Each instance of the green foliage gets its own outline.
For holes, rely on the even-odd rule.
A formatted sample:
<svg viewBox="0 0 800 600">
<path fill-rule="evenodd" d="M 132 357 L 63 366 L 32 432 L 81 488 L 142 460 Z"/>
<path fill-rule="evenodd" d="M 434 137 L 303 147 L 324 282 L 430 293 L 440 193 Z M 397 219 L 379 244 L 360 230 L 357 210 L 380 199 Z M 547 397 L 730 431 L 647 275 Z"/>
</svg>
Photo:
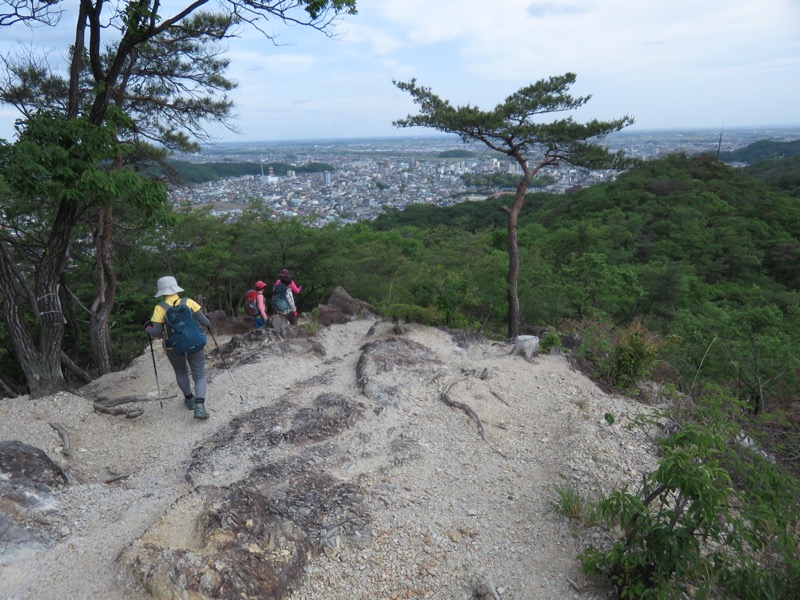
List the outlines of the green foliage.
<svg viewBox="0 0 800 600">
<path fill-rule="evenodd" d="M 437 309 L 428 307 L 422 307 L 417 305 L 401 304 L 388 304 L 379 306 L 380 313 L 386 318 L 396 319 L 403 322 L 411 322 L 431 326 L 443 326 L 445 321 L 444 316 Z"/>
<path fill-rule="evenodd" d="M 103 205 L 118 199 L 143 208 L 163 204 L 167 194 L 162 184 L 143 179 L 129 169 L 108 169 L 108 161 L 113 160 L 120 148 L 113 135 L 113 127 L 91 125 L 86 118 L 66 120 L 56 116 L 39 114 L 26 122 L 15 144 L 3 146 L 0 156 L 0 169 L 6 184 L 18 194 L 30 198 L 45 198 L 52 202 L 65 200 L 83 207 L 91 205 Z"/>
<path fill-rule="evenodd" d="M 563 515 L 570 519 L 575 520 L 583 517 L 588 503 L 578 487 L 574 485 L 555 484 L 553 488 L 555 496 L 554 499 L 554 505 Z"/>
<path fill-rule="evenodd" d="M 480 201 L 464 201 L 452 206 L 444 207 L 428 204 L 415 204 L 407 207 L 401 211 L 392 207 L 386 208 L 370 225 L 374 230 L 385 231 L 410 226 L 427 229 L 445 226 L 451 229 L 462 230 L 474 233 L 490 231 L 504 235 L 507 227 L 507 219 L 502 210 L 503 206 L 513 203 L 513 196 L 499 196 Z M 546 203 L 554 201 L 551 195 L 543 193 L 526 194 L 525 203 L 534 211 Z M 521 226 L 532 223 L 536 217 L 535 212 L 522 212 L 519 222 Z M 497 246 L 505 250 L 505 238 Z"/>
<path fill-rule="evenodd" d="M 195 163 L 173 160 L 168 163 L 181 180 L 192 183 L 202 183 L 227 178 L 247 176 L 260 176 L 268 172 L 269 167 L 273 168 L 273 173 L 277 176 L 285 176 L 291 169 L 297 173 L 321 173 L 327 171 L 333 173 L 336 169 L 331 164 L 314 162 L 296 166 L 285 163 L 244 163 L 222 162 Z M 155 170 L 156 174 L 160 172 L 159 168 Z"/>
<path fill-rule="evenodd" d="M 782 142 L 770 140 L 760 140 L 733 151 L 724 151 L 719 153 L 719 159 L 726 162 L 741 162 L 752 164 L 776 158 L 788 158 L 800 155 L 800 140 Z"/>
<path fill-rule="evenodd" d="M 320 312 L 318 308 L 316 308 L 306 314 L 306 317 L 300 325 L 308 335 L 314 337 L 319 333 L 320 327 L 319 319 L 320 317 Z"/>
<path fill-rule="evenodd" d="M 578 360 L 595 378 L 612 387 L 628 392 L 633 391 L 634 384 L 648 376 L 659 354 L 662 342 L 639 321 L 634 321 L 623 326 L 615 327 L 607 320 L 595 318 L 569 322 L 566 327 L 581 340 L 578 350 Z"/>
<path fill-rule="evenodd" d="M 477 153 L 467 150 L 448 150 L 437 153 L 437 158 L 471 158 L 477 156 Z"/>
<path fill-rule="evenodd" d="M 433 307 L 441 315 L 443 320 L 442 325 L 453 328 L 469 329 L 474 327 L 465 314 L 475 302 L 476 295 L 475 284 L 465 277 L 463 272 L 451 271 L 439 265 L 435 265 L 419 274 L 415 281 L 411 283 L 411 293 L 417 305 Z"/>
<path fill-rule="evenodd" d="M 653 335 L 637 320 L 623 328 L 618 328 L 615 334 L 609 365 L 608 377 L 616 387 L 623 389 L 631 389 L 635 383 L 647 377 L 658 355 L 659 344 Z"/>
<path fill-rule="evenodd" d="M 723 304 L 712 302 L 701 303 L 696 311 L 683 310 L 678 312 L 673 327 L 673 333 L 681 338 L 681 343 L 670 360 L 683 374 L 686 380 L 731 382 L 733 392 L 748 403 L 754 412 L 760 412 L 770 397 L 779 402 L 787 402 L 791 399 L 784 395 L 788 389 L 797 389 L 796 375 L 800 348 L 794 331 L 800 322 L 800 313 L 796 306 L 783 311 L 774 305 L 763 304 L 757 289 L 741 294 L 738 302 L 727 301 Z M 702 365 L 702 369 L 698 374 L 692 371 Z"/>
<path fill-rule="evenodd" d="M 510 194 L 514 191 L 522 176 L 509 173 L 499 173 L 477 174 L 466 173 L 460 176 L 466 186 L 486 190 L 491 193 L 499 189 L 507 190 Z M 551 176 L 547 175 L 542 175 L 531 180 L 529 184 L 529 188 L 543 188 L 554 183 L 555 179 Z"/>
<path fill-rule="evenodd" d="M 788 598 L 800 567 L 796 555 L 798 482 L 786 478 L 769 462 L 752 453 L 748 459 L 757 469 L 746 470 L 727 459 L 748 450 L 734 446 L 725 422 L 713 421 L 709 424 L 693 423 L 660 442 L 663 455 L 658 467 L 635 494 L 624 488 L 613 492 L 599 504 L 598 509 L 603 518 L 619 525 L 625 536 L 604 549 L 590 547 L 580 555 L 585 574 L 604 576 L 611 580 L 621 598 L 679 598 L 685 585 L 690 584 L 698 589 L 697 597 L 707 597 L 712 593 L 745 598 Z"/>
<path fill-rule="evenodd" d="M 610 314 L 622 318 L 630 316 L 633 308 L 643 294 L 633 268 L 608 265 L 605 255 L 593 253 L 585 253 L 574 257 L 556 273 L 561 276 L 559 282 L 565 303 L 572 308 L 574 316 L 579 319 L 600 314 Z"/>
<path fill-rule="evenodd" d="M 775 158 L 756 163 L 745 168 L 745 173 L 763 181 L 772 189 L 779 192 L 783 192 L 795 198 L 800 197 L 800 153 L 790 157 Z"/>
<path fill-rule="evenodd" d="M 549 331 L 541 337 L 539 345 L 540 352 L 544 354 L 550 353 L 551 349 L 560 349 L 563 345 L 561 337 L 557 332 Z"/>
</svg>

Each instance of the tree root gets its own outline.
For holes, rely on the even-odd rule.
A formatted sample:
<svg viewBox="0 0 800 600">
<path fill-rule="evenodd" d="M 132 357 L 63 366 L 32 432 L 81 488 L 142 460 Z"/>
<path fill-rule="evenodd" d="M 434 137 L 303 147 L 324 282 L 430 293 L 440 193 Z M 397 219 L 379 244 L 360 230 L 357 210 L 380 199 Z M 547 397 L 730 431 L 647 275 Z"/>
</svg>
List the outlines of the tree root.
<svg viewBox="0 0 800 600">
<path fill-rule="evenodd" d="M 58 423 L 50 422 L 50 426 L 60 435 L 62 442 L 62 453 L 66 456 L 70 456 L 70 446 L 69 437 L 67 432 L 65 428 Z"/>
<path fill-rule="evenodd" d="M 118 481 L 124 480 L 130 477 L 130 476 L 129 472 L 128 474 L 123 474 L 115 475 L 112 477 L 103 481 L 106 484 L 110 484 L 114 483 Z"/>
<path fill-rule="evenodd" d="M 481 600 L 501 600 L 499 595 L 495 588 L 495 587 L 490 576 L 485 573 L 481 573 L 478 577 L 477 585 L 475 591 L 475 596 Z"/>
<path fill-rule="evenodd" d="M 575 590 L 577 592 L 582 594 L 586 591 L 574 581 L 571 578 L 567 577 L 567 580 Z"/>
<path fill-rule="evenodd" d="M 510 407 L 511 405 L 510 403 L 503 399 L 500 395 L 495 392 L 490 390 L 490 393 L 504 404 Z"/>
<path fill-rule="evenodd" d="M 115 416 L 124 416 L 129 419 L 136 418 L 144 413 L 144 408 L 121 407 L 120 405 L 131 403 L 146 402 L 150 400 L 149 398 L 140 396 L 127 396 L 114 399 L 106 398 L 102 397 L 93 402 L 94 411 Z"/>
<path fill-rule="evenodd" d="M 475 369 L 462 369 L 462 374 L 467 375 L 472 375 L 482 380 L 490 379 L 491 375 L 488 369 L 484 368 L 480 373 Z"/>
<path fill-rule="evenodd" d="M 73 361 L 70 358 L 66 353 L 62 351 L 60 356 L 62 365 L 66 367 L 68 371 L 72 373 L 81 381 L 85 384 L 91 384 L 92 378 L 86 371 L 82 369 Z"/>
<path fill-rule="evenodd" d="M 481 419 L 473 409 L 466 404 L 451 399 L 448 393 L 451 387 L 460 381 L 466 380 L 462 378 L 449 383 L 441 393 L 439 398 L 446 404 L 452 407 L 461 409 L 476 422 L 479 434 L 482 440 L 486 441 L 484 429 Z"/>
</svg>

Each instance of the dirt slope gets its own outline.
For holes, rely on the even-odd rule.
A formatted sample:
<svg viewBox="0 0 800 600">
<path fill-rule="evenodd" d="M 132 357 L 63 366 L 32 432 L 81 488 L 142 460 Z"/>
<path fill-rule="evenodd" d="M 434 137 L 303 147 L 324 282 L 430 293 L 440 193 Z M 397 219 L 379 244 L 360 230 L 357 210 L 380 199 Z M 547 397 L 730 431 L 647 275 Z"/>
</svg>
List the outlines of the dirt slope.
<svg viewBox="0 0 800 600">
<path fill-rule="evenodd" d="M 482 592 L 504 599 L 601 598 L 608 592 L 583 579 L 575 556 L 586 543 L 605 540 L 608 532 L 574 526 L 553 508 L 553 485 L 579 485 L 586 494 L 637 481 L 655 463 L 645 436 L 624 427 L 643 407 L 625 398 L 608 396 L 558 355 L 540 355 L 531 362 L 510 353 L 511 346 L 415 325 L 400 332 L 390 323 L 368 319 L 322 328 L 314 339 L 287 339 L 217 336 L 230 369 L 210 355 L 209 421 L 197 421 L 184 407 L 167 362 L 157 347 L 157 367 L 164 407 L 160 408 L 150 347 L 125 371 L 105 376 L 74 394 L 0 401 L 0 441 L 18 440 L 44 450 L 66 473 L 71 483 L 31 501 L 25 509 L 0 497 L 0 511 L 42 535 L 15 537 L 0 524 L 0 599 L 52 599 L 177 597 L 178 578 L 197 597 L 216 597 L 227 574 L 208 555 L 206 533 L 194 517 L 202 510 L 216 511 L 257 471 L 262 504 L 298 491 L 300 476 L 273 485 L 262 469 L 295 460 L 306 482 L 312 470 L 333 486 L 346 486 L 359 516 L 335 525 L 330 514 L 299 529 L 315 529 L 306 546 L 273 544 L 269 556 L 260 541 L 247 547 L 262 563 L 290 553 L 294 571 L 262 596 L 299 599 L 410 598 L 465 599 Z M 145 396 L 144 413 L 135 420 L 96 412 L 87 398 Z M 344 418 L 337 427 L 326 421 L 334 403 Z M 67 456 L 54 423 L 70 436 Z M 617 417 L 614 426 L 606 424 L 604 413 Z"/>
</svg>

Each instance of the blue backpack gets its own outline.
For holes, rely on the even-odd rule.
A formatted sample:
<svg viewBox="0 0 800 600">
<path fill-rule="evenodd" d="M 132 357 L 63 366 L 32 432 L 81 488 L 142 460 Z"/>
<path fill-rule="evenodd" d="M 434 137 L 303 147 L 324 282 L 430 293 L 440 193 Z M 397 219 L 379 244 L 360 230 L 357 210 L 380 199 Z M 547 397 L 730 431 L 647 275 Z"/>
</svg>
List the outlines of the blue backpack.
<svg viewBox="0 0 800 600">
<path fill-rule="evenodd" d="M 191 308 L 186 305 L 186 298 L 182 298 L 172 306 L 165 302 L 159 304 L 165 309 L 164 324 L 164 329 L 167 335 L 166 346 L 182 356 L 195 353 L 203 349 L 206 344 L 206 337 L 195 317 Z"/>
<path fill-rule="evenodd" d="M 286 294 L 288 289 L 287 285 L 281 282 L 276 285 L 273 289 L 273 293 L 271 299 L 271 304 L 276 311 L 280 313 L 284 313 L 290 310 L 290 306 L 286 298 Z"/>
</svg>

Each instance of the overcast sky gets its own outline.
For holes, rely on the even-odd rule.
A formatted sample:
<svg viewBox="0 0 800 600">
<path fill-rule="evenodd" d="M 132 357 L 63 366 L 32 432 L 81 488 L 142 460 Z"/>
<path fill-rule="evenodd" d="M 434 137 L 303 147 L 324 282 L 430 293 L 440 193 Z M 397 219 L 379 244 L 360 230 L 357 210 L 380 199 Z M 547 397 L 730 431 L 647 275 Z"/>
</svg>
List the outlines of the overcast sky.
<svg viewBox="0 0 800 600">
<path fill-rule="evenodd" d="M 266 141 L 435 134 L 435 130 L 394 128 L 392 121 L 417 112 L 410 96 L 394 87 L 392 80 L 416 81 L 457 106 L 468 103 L 489 110 L 517 89 L 541 79 L 573 71 L 578 76 L 571 93 L 593 97 L 574 117 L 610 119 L 629 114 L 637 120 L 631 130 L 750 127 L 800 124 L 800 0 L 532 0 L 361 0 L 357 15 L 342 17 L 333 40 L 316 31 L 276 25 L 277 46 L 250 30 L 228 44 L 229 77 L 239 84 L 231 96 L 236 105 L 238 133 L 211 128 L 218 140 Z M 0 108 L 0 138 L 12 139 L 15 111 Z M 15 31 L 22 41 L 55 44 L 54 37 Z M 75 25 L 68 21 L 65 32 L 68 37 Z M 0 41 L 11 36 L 0 31 Z"/>
</svg>

